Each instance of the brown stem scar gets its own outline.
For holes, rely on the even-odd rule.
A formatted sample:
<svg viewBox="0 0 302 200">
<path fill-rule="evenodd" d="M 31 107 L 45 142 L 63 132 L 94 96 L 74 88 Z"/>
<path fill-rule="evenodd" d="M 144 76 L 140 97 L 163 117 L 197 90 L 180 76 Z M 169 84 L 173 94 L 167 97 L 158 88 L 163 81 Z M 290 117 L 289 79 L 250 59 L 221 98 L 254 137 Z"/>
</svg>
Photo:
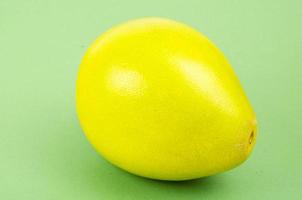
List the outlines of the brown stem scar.
<svg viewBox="0 0 302 200">
<path fill-rule="evenodd" d="M 249 144 L 253 144 L 252 143 L 254 139 L 254 131 L 252 131 L 249 138 Z"/>
</svg>

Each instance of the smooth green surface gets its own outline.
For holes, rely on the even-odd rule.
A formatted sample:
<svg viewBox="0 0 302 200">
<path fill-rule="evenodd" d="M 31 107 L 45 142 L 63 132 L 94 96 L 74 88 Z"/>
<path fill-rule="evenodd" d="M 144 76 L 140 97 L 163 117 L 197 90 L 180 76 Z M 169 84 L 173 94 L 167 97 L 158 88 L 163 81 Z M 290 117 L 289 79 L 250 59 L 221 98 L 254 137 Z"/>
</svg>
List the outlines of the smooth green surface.
<svg viewBox="0 0 302 200">
<path fill-rule="evenodd" d="M 302 43 L 301 12 L 302 2 L 298 0 L 260 1 L 203 1 L 199 0 L 171 1 L 103 1 L 99 0 L 91 1 L 34 1 L 0 0 L 0 171 L 0 200 L 16 200 L 88 199 L 252 199 L 300 199 L 302 195 L 301 187 L 302 183 L 301 134 L 302 104 Z M 186 182 L 160 182 L 134 176 L 118 169 L 104 161 L 92 148 L 83 135 L 76 117 L 74 96 L 75 82 L 78 66 L 87 46 L 101 33 L 113 25 L 133 18 L 146 16 L 162 16 L 182 21 L 196 28 L 205 34 L 221 48 L 232 64 L 244 87 L 256 112 L 259 123 L 259 137 L 254 151 L 250 159 L 240 167 L 226 173 L 204 179 Z"/>
</svg>

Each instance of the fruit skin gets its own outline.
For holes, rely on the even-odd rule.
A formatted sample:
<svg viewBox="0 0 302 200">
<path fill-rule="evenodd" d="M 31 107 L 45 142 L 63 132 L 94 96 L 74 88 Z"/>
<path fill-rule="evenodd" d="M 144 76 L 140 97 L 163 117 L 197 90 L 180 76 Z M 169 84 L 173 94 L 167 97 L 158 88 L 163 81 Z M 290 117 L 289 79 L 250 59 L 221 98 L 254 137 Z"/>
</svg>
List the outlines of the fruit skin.
<svg viewBox="0 0 302 200">
<path fill-rule="evenodd" d="M 257 131 L 256 117 L 231 66 L 218 48 L 203 35 L 192 28 L 178 22 L 161 18 L 142 18 L 125 23 L 115 27 L 100 36 L 88 49 L 82 61 L 78 75 L 76 91 L 77 112 L 83 129 L 89 140 L 98 152 L 115 165 L 134 174 L 155 179 L 168 180 L 187 180 L 211 175 L 231 169 L 246 160 L 254 145 Z"/>
</svg>

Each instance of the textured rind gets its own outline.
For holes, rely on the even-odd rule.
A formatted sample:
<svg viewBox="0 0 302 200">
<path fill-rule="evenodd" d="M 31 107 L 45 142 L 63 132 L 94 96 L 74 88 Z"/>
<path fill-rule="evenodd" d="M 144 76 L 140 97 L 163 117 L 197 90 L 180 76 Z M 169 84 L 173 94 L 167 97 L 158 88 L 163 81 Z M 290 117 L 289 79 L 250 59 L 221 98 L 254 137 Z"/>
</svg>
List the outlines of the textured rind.
<svg viewBox="0 0 302 200">
<path fill-rule="evenodd" d="M 171 20 L 159 18 L 145 18 L 131 21 L 115 27 L 100 36 L 87 51 L 80 66 L 77 82 L 76 100 L 79 119 L 86 135 L 97 151 L 113 164 L 132 173 L 146 177 L 164 180 L 185 180 L 207 176 L 227 170 L 240 164 L 247 158 L 253 147 L 257 133 L 256 117 L 231 66 L 221 52 L 204 35 L 185 25 Z"/>
</svg>

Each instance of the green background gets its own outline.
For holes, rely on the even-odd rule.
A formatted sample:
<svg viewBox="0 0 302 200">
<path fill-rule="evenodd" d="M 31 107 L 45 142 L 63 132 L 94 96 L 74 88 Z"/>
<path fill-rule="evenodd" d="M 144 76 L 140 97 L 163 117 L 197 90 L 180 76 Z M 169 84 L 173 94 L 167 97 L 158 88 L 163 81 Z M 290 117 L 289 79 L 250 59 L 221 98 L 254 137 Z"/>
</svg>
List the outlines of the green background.
<svg viewBox="0 0 302 200">
<path fill-rule="evenodd" d="M 48 1 L 30 0 L 0 0 L 0 200 L 33 200 L 88 199 L 215 199 L 302 199 L 302 187 L 302 135 L 301 131 L 302 117 L 302 30 L 301 26 L 302 14 L 302 0 L 257 0 L 249 1 L 155 0 L 151 1 L 133 0 L 116 1 L 88 0 L 84 1 L 68 0 L 52 0 Z M 256 112 L 260 126 L 259 136 L 254 152 L 248 161 L 234 170 L 208 178 L 184 182 L 168 182 L 145 179 L 124 172 L 110 165 L 97 154 L 86 140 L 79 125 L 75 110 L 75 81 L 79 64 L 86 49 L 97 36 L 115 24 L 142 16 L 162 16 L 182 21 L 196 28 L 205 34 L 221 48 L 232 64 L 244 87 Z"/>
</svg>

